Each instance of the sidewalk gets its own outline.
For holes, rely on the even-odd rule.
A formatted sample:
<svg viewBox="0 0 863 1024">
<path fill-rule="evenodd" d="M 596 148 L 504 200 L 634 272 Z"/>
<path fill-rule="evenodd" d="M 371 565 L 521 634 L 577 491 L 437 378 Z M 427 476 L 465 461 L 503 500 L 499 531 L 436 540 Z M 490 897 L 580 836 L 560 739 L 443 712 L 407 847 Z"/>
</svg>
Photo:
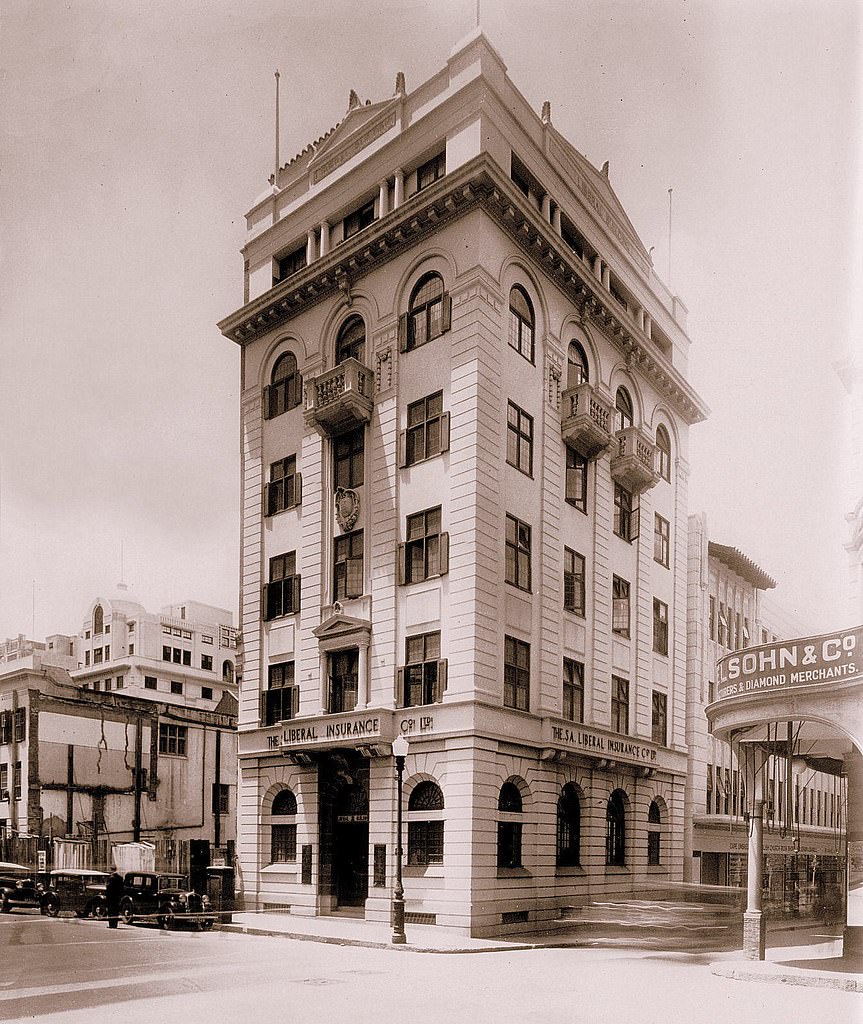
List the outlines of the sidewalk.
<svg viewBox="0 0 863 1024">
<path fill-rule="evenodd" d="M 407 944 L 393 946 L 389 924 L 345 916 L 304 917 L 278 912 L 234 912 L 231 924 L 222 924 L 221 931 L 258 935 L 267 935 L 306 941 L 423 953 L 489 953 L 550 948 L 594 948 L 605 944 L 603 937 L 593 932 L 585 933 L 576 928 L 562 932 L 490 939 L 472 938 L 438 926 L 406 925 Z M 831 936 L 815 925 L 811 928 L 771 929 L 766 961 L 741 960 L 739 951 L 717 952 L 710 971 L 716 975 L 740 980 L 831 988 L 863 993 L 863 963 L 842 958 L 842 940 Z M 608 948 L 638 950 L 637 943 L 622 942 L 619 936 L 608 936 Z M 657 949 L 639 950 L 647 955 L 656 955 Z"/>
</svg>

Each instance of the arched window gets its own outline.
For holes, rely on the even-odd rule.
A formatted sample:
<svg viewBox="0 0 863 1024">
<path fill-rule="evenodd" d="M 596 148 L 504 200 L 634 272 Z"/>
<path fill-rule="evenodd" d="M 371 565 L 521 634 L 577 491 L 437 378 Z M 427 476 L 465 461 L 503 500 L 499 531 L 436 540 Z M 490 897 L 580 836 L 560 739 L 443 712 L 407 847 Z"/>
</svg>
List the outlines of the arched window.
<svg viewBox="0 0 863 1024">
<path fill-rule="evenodd" d="M 634 421 L 633 406 L 632 400 L 629 393 L 626 388 L 621 386 L 617 390 L 615 404 L 615 430 L 618 431 L 632 426 Z"/>
<path fill-rule="evenodd" d="M 529 298 L 524 290 L 518 286 L 513 286 L 510 292 L 509 308 L 510 312 L 509 331 L 509 344 L 525 358 L 532 363 L 534 362 L 534 329 L 535 325 L 533 309 Z"/>
<path fill-rule="evenodd" d="M 664 426 L 660 424 L 657 428 L 656 433 L 656 443 L 658 451 L 658 468 L 661 477 L 670 482 L 671 478 L 671 442 L 668 432 Z"/>
<path fill-rule="evenodd" d="M 407 864 L 412 865 L 420 865 L 443 862 L 444 822 L 443 818 L 444 800 L 440 787 L 432 781 L 424 781 L 419 783 L 411 793 L 408 806 L 408 855 Z"/>
<path fill-rule="evenodd" d="M 607 803 L 606 820 L 607 827 L 606 842 L 606 864 L 613 866 L 624 866 L 626 862 L 626 819 L 625 796 L 621 790 L 615 790 L 611 795 Z"/>
<path fill-rule="evenodd" d="M 296 358 L 291 352 L 285 352 L 276 361 L 273 367 L 270 385 L 265 388 L 264 396 L 265 418 L 271 419 L 301 404 L 302 398 L 302 378 L 298 371 Z"/>
<path fill-rule="evenodd" d="M 523 807 L 520 789 L 512 782 L 505 782 L 500 789 L 498 804 L 499 814 L 497 844 L 497 867 L 502 868 L 516 868 L 522 866 L 522 824 L 520 817 Z"/>
<path fill-rule="evenodd" d="M 556 862 L 558 866 L 580 866 L 580 801 L 576 787 L 571 783 L 567 783 L 562 789 L 557 806 L 557 853 Z"/>
<path fill-rule="evenodd" d="M 572 341 L 569 346 L 568 353 L 567 378 L 567 388 L 572 388 L 589 381 L 589 366 L 584 347 L 577 341 Z"/>
<path fill-rule="evenodd" d="M 365 325 L 363 319 L 356 315 L 348 318 L 341 327 L 336 341 L 336 364 L 340 363 L 349 358 L 353 358 L 363 363 L 365 354 Z"/>
<path fill-rule="evenodd" d="M 655 799 L 649 806 L 648 815 L 647 837 L 648 841 L 648 866 L 657 866 L 661 864 L 661 811 L 658 803 Z"/>
<path fill-rule="evenodd" d="M 444 290 L 443 280 L 439 274 L 432 272 L 422 277 L 413 290 L 409 304 L 408 313 L 401 316 L 399 326 L 401 351 L 410 351 L 439 336 L 449 330 L 451 318 L 451 304 L 449 296 Z"/>
<path fill-rule="evenodd" d="M 234 668 L 233 663 L 229 660 L 224 660 L 222 667 L 222 678 L 224 682 L 233 683 L 234 679 Z"/>
<path fill-rule="evenodd" d="M 283 789 L 277 793 L 273 800 L 271 812 L 272 819 L 271 830 L 271 863 L 283 863 L 295 861 L 296 857 L 296 848 L 297 828 L 295 819 L 297 812 L 297 802 L 294 793 L 289 789 Z"/>
<path fill-rule="evenodd" d="M 104 626 L 104 617 L 102 605 L 97 605 L 94 610 L 93 615 L 93 632 L 94 636 L 102 633 Z"/>
</svg>

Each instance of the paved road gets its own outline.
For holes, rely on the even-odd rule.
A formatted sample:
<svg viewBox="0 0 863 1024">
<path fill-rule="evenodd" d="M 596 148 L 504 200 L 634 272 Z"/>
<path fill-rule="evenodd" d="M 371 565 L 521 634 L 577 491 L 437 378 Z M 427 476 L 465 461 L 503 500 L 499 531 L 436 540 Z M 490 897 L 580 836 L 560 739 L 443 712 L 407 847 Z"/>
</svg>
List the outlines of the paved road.
<svg viewBox="0 0 863 1024">
<path fill-rule="evenodd" d="M 710 955 L 642 953 L 596 949 L 552 949 L 486 954 L 426 954 L 318 944 L 278 938 L 222 933 L 162 932 L 155 928 L 122 926 L 114 933 L 103 923 L 43 918 L 29 912 L 0 916 L 0 1020 L 38 1020 L 53 1024 L 150 1024 L 154 1021 L 180 1021 L 184 1024 L 291 1022 L 310 1024 L 343 1020 L 352 1024 L 488 1024 L 513 1021 L 522 1024 L 737 1024 L 805 1021 L 809 1024 L 858 1024 L 863 1018 L 863 996 L 835 991 L 749 983 L 714 977 L 709 970 Z"/>
</svg>

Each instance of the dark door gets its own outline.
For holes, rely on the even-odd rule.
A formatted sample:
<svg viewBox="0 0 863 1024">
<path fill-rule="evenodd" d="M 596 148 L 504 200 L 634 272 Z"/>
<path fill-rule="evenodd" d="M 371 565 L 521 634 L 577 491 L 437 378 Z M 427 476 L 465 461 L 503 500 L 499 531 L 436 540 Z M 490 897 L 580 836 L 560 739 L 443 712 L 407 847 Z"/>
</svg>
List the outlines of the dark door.
<svg viewBox="0 0 863 1024">
<path fill-rule="evenodd" d="M 351 907 L 362 906 L 368 894 L 368 860 L 369 856 L 368 809 L 368 793 L 361 784 L 346 784 L 339 793 L 334 803 L 333 838 L 333 878 L 337 905 Z"/>
</svg>

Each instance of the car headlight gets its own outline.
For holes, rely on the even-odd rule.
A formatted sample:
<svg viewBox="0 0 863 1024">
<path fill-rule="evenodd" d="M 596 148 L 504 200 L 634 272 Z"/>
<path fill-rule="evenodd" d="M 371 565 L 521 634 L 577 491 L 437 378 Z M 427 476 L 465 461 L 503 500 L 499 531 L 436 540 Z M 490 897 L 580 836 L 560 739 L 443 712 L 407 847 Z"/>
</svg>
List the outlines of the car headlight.
<svg viewBox="0 0 863 1024">
<path fill-rule="evenodd" d="M 205 908 L 209 907 L 210 903 L 210 898 L 206 895 L 202 895 L 201 898 L 202 906 Z"/>
</svg>

